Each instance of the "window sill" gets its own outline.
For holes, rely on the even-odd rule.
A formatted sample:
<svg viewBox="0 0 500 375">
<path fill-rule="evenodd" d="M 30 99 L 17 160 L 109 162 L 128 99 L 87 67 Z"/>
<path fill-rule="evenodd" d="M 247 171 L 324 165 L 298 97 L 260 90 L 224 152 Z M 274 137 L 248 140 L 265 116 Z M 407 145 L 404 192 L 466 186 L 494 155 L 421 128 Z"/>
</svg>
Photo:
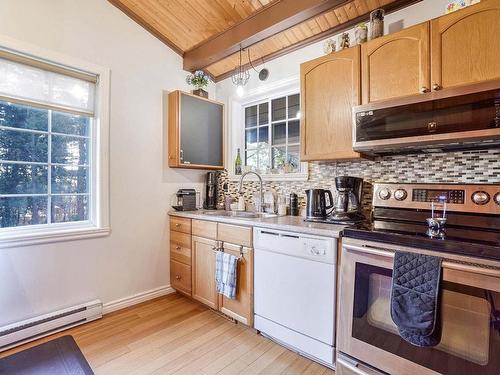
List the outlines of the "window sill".
<svg viewBox="0 0 500 375">
<path fill-rule="evenodd" d="M 92 225 L 83 225 L 85 226 L 80 226 L 60 228 L 17 228 L 3 232 L 0 231 L 0 249 L 51 243 L 57 242 L 78 240 L 90 238 L 103 237 L 109 235 L 112 230 L 108 227 L 99 228 Z"/>
<path fill-rule="evenodd" d="M 308 173 L 291 173 L 287 174 L 271 174 L 261 175 L 263 181 L 307 181 L 309 176 L 308 177 Z M 239 181 L 242 175 L 229 175 L 229 181 Z M 252 174 L 245 177 L 245 181 L 258 181 L 258 178 Z"/>
</svg>

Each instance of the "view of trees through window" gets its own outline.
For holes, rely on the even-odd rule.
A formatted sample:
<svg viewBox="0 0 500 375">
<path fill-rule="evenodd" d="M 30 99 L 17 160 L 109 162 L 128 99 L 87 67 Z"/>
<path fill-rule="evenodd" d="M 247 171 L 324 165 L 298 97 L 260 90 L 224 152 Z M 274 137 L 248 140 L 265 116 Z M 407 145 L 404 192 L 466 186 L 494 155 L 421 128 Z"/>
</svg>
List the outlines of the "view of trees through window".
<svg viewBox="0 0 500 375">
<path fill-rule="evenodd" d="M 0 101 L 0 228 L 89 220 L 89 200 L 90 182 L 89 178 L 91 117 L 83 116 Z"/>
<path fill-rule="evenodd" d="M 264 101 L 260 103 L 245 107 L 245 166 L 249 169 L 264 173 L 289 173 L 298 172 L 300 168 L 300 100 L 299 93 Z"/>
</svg>

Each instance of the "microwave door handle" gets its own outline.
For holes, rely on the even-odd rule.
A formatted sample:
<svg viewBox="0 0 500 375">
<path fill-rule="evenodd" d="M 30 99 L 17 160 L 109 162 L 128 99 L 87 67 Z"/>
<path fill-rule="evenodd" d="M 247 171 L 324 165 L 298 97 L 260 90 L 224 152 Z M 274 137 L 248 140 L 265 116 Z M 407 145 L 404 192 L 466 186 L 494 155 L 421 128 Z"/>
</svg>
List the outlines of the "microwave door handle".
<svg viewBox="0 0 500 375">
<path fill-rule="evenodd" d="M 500 278 L 500 269 L 492 268 L 480 267 L 468 264 L 457 263 L 448 261 L 442 261 L 442 268 L 458 271 L 473 273 L 491 277 Z M 394 253 L 390 251 L 385 250 L 372 247 L 359 246 L 355 245 L 347 244 L 342 245 L 345 249 L 360 253 L 370 254 L 386 258 L 394 258 Z"/>
</svg>

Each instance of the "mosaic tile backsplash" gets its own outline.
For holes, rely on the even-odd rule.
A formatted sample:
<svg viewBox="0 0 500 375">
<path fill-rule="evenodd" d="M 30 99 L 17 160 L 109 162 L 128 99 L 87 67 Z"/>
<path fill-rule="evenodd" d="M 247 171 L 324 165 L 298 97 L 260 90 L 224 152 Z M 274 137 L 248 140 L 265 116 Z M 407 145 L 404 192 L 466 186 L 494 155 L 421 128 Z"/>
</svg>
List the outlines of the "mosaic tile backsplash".
<svg viewBox="0 0 500 375">
<path fill-rule="evenodd" d="M 287 196 L 294 191 L 298 196 L 303 206 L 305 203 L 305 190 L 311 188 L 321 188 L 335 190 L 334 181 L 335 176 L 347 175 L 364 178 L 365 184 L 363 201 L 366 210 L 369 210 L 372 196 L 372 182 L 426 183 L 500 183 L 500 149 L 489 150 L 422 154 L 400 155 L 377 157 L 372 160 L 363 160 L 336 162 L 315 162 L 309 163 L 309 179 L 305 181 L 280 181 L 264 182 L 264 190 L 274 189 L 278 193 L 283 193 Z M 250 181 L 244 183 L 244 195 L 247 202 L 252 202 L 252 194 L 258 191 L 258 183 Z M 237 198 L 238 181 L 228 181 L 226 174 L 222 174 L 219 180 L 222 186 L 224 182 L 228 182 L 228 190 L 233 198 Z M 219 189 L 220 194 L 224 192 Z"/>
</svg>

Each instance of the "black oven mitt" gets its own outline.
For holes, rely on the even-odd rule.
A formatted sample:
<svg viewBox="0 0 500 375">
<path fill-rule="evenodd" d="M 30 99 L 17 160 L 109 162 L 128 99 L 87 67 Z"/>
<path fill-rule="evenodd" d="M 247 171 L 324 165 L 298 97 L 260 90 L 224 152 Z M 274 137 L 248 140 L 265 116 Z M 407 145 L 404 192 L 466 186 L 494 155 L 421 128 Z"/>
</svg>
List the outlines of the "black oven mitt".
<svg viewBox="0 0 500 375">
<path fill-rule="evenodd" d="M 439 344 L 441 337 L 440 300 L 441 258 L 437 257 L 405 252 L 396 252 L 394 260 L 391 300 L 391 316 L 399 331 L 400 336 L 409 343 L 421 347 L 431 347 Z"/>
</svg>

